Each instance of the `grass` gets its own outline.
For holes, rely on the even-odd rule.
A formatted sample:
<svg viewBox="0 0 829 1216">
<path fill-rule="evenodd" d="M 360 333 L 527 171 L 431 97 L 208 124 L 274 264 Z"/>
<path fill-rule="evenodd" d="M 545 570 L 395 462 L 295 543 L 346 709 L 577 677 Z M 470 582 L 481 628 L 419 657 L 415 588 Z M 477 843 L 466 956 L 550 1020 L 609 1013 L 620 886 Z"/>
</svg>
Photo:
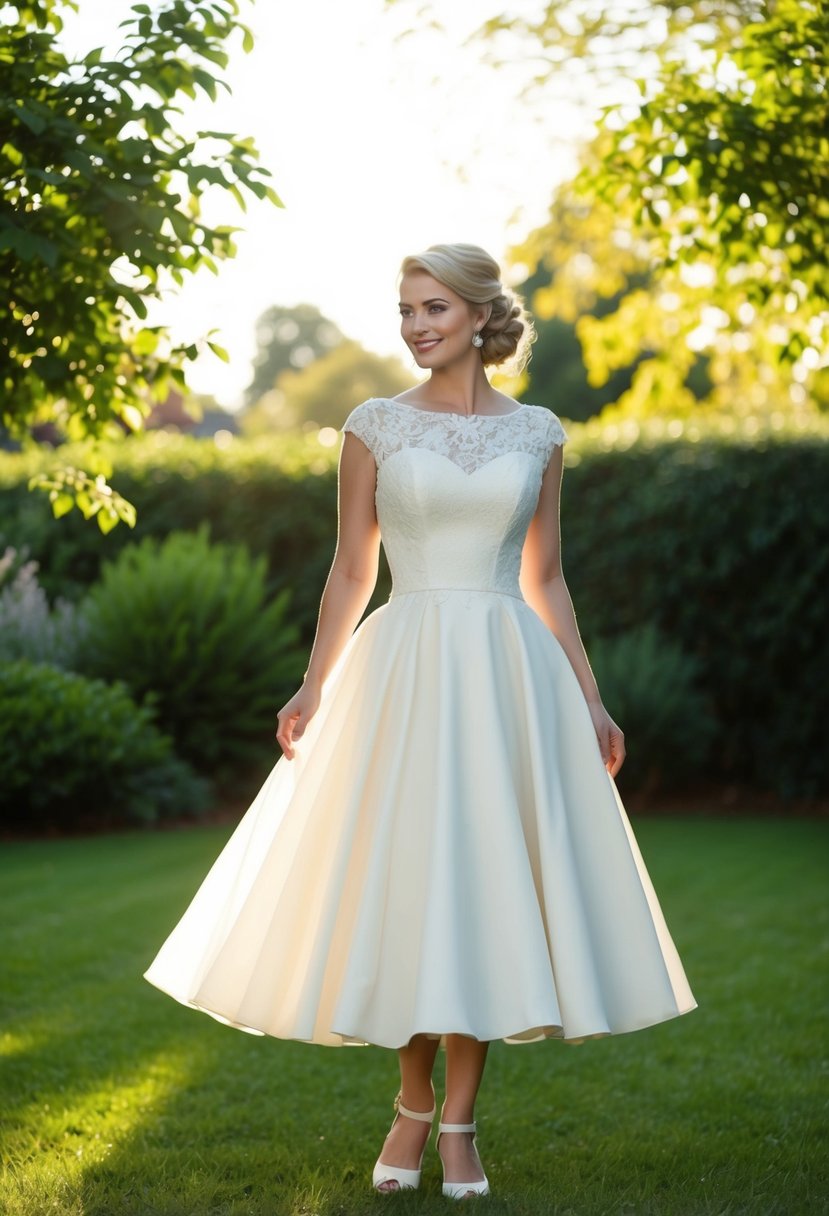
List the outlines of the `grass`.
<svg viewBox="0 0 829 1216">
<path fill-rule="evenodd" d="M 8 1216 L 346 1216 L 378 1212 L 446 1213 L 434 1150 L 428 1149 L 421 1192 L 385 1198 L 370 1193 L 369 1172 L 391 1120 L 397 1073 L 394 1054 L 373 1048 L 329 1049 L 247 1036 L 173 1002 L 142 981 L 141 974 L 229 832 L 217 828 L 5 845 L 0 860 L 0 922 L 3 926 L 2 1145 L 1 1211 Z M 825 1132 L 826 858 L 829 827 L 816 821 L 686 819 L 640 819 L 634 825 L 701 1008 L 690 1015 L 639 1033 L 573 1046 L 557 1042 L 493 1048 L 479 1105 L 479 1146 L 495 1192 L 475 1210 L 512 1216 L 801 1216 L 829 1211 Z"/>
</svg>

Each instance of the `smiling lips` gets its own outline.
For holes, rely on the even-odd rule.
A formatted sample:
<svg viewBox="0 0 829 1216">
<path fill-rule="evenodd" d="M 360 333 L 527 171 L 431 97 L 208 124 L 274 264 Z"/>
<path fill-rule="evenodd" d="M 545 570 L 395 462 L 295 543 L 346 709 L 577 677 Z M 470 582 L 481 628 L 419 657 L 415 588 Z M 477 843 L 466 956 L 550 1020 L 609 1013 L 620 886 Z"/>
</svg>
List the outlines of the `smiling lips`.
<svg viewBox="0 0 829 1216">
<path fill-rule="evenodd" d="M 439 343 L 442 339 L 436 339 L 432 340 L 426 340 L 413 342 L 418 352 L 423 353 L 431 349 Z"/>
</svg>

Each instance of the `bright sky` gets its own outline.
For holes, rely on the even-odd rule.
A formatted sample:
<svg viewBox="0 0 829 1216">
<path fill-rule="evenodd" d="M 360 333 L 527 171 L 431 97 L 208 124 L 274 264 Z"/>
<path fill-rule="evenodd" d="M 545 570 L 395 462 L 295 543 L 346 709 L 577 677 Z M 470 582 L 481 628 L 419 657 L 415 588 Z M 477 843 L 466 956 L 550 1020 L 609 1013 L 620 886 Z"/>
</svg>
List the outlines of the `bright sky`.
<svg viewBox="0 0 829 1216">
<path fill-rule="evenodd" d="M 207 217 L 243 226 L 235 259 L 223 265 L 218 277 L 202 273 L 150 319 L 171 324 L 178 338 L 193 340 L 215 326 L 232 359 L 229 365 L 205 355 L 189 374 L 192 387 L 234 407 L 249 380 L 256 317 L 271 304 L 314 303 L 349 336 L 380 353 L 396 353 L 410 363 L 398 333 L 396 275 L 402 257 L 441 240 L 478 242 L 500 259 L 509 245 L 542 220 L 554 185 L 573 172 L 576 138 L 588 130 L 585 109 L 554 100 L 544 109 L 519 98 L 524 69 L 485 66 L 482 47 L 463 47 L 464 37 L 490 14 L 490 5 L 477 0 L 459 0 L 435 6 L 450 27 L 444 34 L 429 28 L 412 3 L 388 7 L 383 0 L 263 0 L 242 6 L 242 19 L 252 27 L 257 42 L 251 55 L 236 49 L 226 78 L 233 92 L 214 103 L 198 102 L 195 125 L 253 136 L 286 209 L 252 202 L 245 216 L 222 197 L 220 214 Z M 130 10 L 128 0 L 80 0 L 80 15 L 67 19 L 66 47 L 82 52 L 117 37 L 117 26 Z"/>
</svg>

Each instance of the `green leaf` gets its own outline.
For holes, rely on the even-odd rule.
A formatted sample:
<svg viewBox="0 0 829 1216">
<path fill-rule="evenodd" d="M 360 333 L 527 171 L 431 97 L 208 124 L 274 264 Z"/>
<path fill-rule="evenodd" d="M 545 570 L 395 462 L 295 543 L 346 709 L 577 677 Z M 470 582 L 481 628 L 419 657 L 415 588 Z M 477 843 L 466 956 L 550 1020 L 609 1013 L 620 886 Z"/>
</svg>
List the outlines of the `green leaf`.
<svg viewBox="0 0 829 1216">
<path fill-rule="evenodd" d="M 0 147 L 0 154 L 8 160 L 13 166 L 19 166 L 23 164 L 24 158 L 23 153 L 16 147 L 7 141 Z"/>
<path fill-rule="evenodd" d="M 143 328 L 138 332 L 133 341 L 133 349 L 140 355 L 148 355 L 154 353 L 158 347 L 160 338 L 160 333 L 158 328 Z"/>
<path fill-rule="evenodd" d="M 4 247 L 10 248 L 16 252 L 23 261 L 30 262 L 38 259 L 51 268 L 55 266 L 58 256 L 58 249 L 55 243 L 43 236 L 21 229 L 4 229 L 3 234 Z"/>
<path fill-rule="evenodd" d="M 47 122 L 45 118 L 25 104 L 19 104 L 16 109 L 16 116 L 36 135 L 41 135 L 47 126 Z"/>
<path fill-rule="evenodd" d="M 54 517 L 59 518 L 63 516 L 73 509 L 76 504 L 72 495 L 65 492 L 57 493 L 53 491 L 50 495 Z"/>
<path fill-rule="evenodd" d="M 105 535 L 112 531 L 117 525 L 119 521 L 118 516 L 113 510 L 104 508 L 98 511 L 96 517 L 100 531 Z"/>
</svg>

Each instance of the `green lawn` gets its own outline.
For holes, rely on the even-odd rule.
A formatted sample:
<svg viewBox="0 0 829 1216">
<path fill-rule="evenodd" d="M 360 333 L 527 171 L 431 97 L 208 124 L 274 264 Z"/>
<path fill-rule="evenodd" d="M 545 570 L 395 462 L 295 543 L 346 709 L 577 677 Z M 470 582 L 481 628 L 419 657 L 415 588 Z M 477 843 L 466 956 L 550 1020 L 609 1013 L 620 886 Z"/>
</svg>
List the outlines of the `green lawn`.
<svg viewBox="0 0 829 1216">
<path fill-rule="evenodd" d="M 0 923 L 2 927 L 2 1128 L 4 1171 L 0 1185 L 0 1211 L 10 1216 L 151 1214 L 209 1216 L 445 1211 L 435 1150 L 428 1148 L 421 1192 L 381 1198 L 370 1193 L 370 1170 L 391 1119 L 396 1080 L 395 1054 L 372 1048 L 329 1049 L 247 1036 L 179 1006 L 147 984 L 140 976 L 229 831 L 211 829 L 5 845 L 0 860 Z M 829 825 L 801 820 L 638 819 L 634 825 L 701 1008 L 688 1016 L 640 1033 L 573 1046 L 558 1042 L 493 1048 L 479 1107 L 479 1145 L 495 1194 L 477 1203 L 482 1213 L 658 1216 L 810 1214 L 829 1211 L 825 1125 L 826 1039 L 827 849 Z"/>
</svg>

